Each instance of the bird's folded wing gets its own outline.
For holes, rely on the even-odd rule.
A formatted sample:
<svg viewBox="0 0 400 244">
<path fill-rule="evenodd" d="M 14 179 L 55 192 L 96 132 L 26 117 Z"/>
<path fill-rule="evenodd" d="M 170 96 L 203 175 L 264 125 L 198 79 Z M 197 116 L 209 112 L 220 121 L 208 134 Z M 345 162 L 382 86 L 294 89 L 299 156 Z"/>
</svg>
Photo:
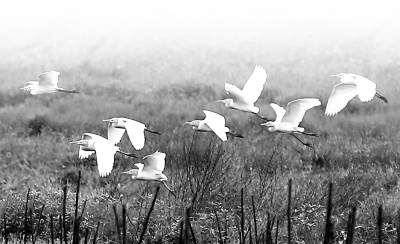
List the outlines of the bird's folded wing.
<svg viewBox="0 0 400 244">
<path fill-rule="evenodd" d="M 125 123 L 125 127 L 130 140 L 133 146 L 136 150 L 141 150 L 144 146 L 145 141 L 144 130 L 145 126 L 141 123 L 135 121 L 129 120 Z"/>
<path fill-rule="evenodd" d="M 271 103 L 270 105 L 274 110 L 276 114 L 276 116 L 275 123 L 278 124 L 280 123 L 286 112 L 286 110 L 282 107 L 274 103 Z"/>
<path fill-rule="evenodd" d="M 97 161 L 99 174 L 102 178 L 110 174 L 112 170 L 114 162 L 114 156 L 118 149 L 119 148 L 106 141 L 97 141 L 94 145 L 97 157 Z"/>
<path fill-rule="evenodd" d="M 108 140 L 112 141 L 114 144 L 118 144 L 121 140 L 122 137 L 125 132 L 125 129 L 119 128 L 115 128 L 110 122 L 108 125 Z"/>
<path fill-rule="evenodd" d="M 287 106 L 285 115 L 281 121 L 282 122 L 287 122 L 294 126 L 298 126 L 303 119 L 305 114 L 307 110 L 317 106 L 321 105 L 321 103 L 318 99 L 310 98 L 307 98 L 303 99 L 298 99 L 288 103 Z"/>
<path fill-rule="evenodd" d="M 225 83 L 225 90 L 227 94 L 231 95 L 236 102 L 252 103 L 250 99 L 244 94 L 242 90 L 240 90 L 237 86 L 227 83 Z"/>
<path fill-rule="evenodd" d="M 204 120 L 204 123 L 209 126 L 212 131 L 223 141 L 227 141 L 227 137 L 225 129 L 225 119 L 223 116 L 213 112 L 205 110 L 202 111 L 205 113 L 206 117 Z"/>
<path fill-rule="evenodd" d="M 148 155 L 143 158 L 144 164 L 144 170 L 149 171 L 153 171 L 157 173 L 162 173 L 165 167 L 165 160 L 166 154 L 161 152 L 156 151 L 155 153 Z"/>
<path fill-rule="evenodd" d="M 88 157 L 94 153 L 94 151 L 88 151 L 82 150 L 82 146 L 80 146 L 79 151 L 79 158 L 82 159 L 88 158 Z"/>
<path fill-rule="evenodd" d="M 57 86 L 58 84 L 58 77 L 60 73 L 56 71 L 48 71 L 50 72 L 45 72 L 38 75 L 40 83 L 40 85 L 45 86 Z"/>
<path fill-rule="evenodd" d="M 355 80 L 357 88 L 357 91 L 359 99 L 363 102 L 367 102 L 372 100 L 374 97 L 376 93 L 376 84 L 372 81 L 366 78 L 361 76 L 357 76 L 357 79 Z"/>
<path fill-rule="evenodd" d="M 339 112 L 347 105 L 350 100 L 354 98 L 357 94 L 357 89 L 356 85 L 348 84 L 343 84 L 342 83 L 335 85 L 335 87 L 334 87 L 331 95 L 326 106 L 325 114 L 329 116 L 334 115 L 335 115 Z"/>
<path fill-rule="evenodd" d="M 267 73 L 265 69 L 266 68 L 260 67 L 262 66 L 257 65 L 254 70 L 253 72 L 244 86 L 242 90 L 242 94 L 252 103 L 255 103 L 258 99 L 262 92 L 267 79 Z"/>
</svg>

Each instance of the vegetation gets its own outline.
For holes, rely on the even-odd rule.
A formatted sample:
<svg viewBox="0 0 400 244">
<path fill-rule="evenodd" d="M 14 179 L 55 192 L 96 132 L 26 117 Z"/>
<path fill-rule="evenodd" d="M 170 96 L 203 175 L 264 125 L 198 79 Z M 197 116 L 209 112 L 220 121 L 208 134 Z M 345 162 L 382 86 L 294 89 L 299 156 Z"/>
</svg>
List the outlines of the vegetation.
<svg viewBox="0 0 400 244">
<path fill-rule="evenodd" d="M 148 134 L 144 149 L 136 153 L 141 157 L 158 150 L 167 153 L 165 173 L 169 179 L 168 184 L 178 193 L 176 199 L 161 185 L 144 238 L 153 242 L 161 237 L 164 242 L 172 242 L 179 238 L 186 211 L 190 206 L 190 223 L 198 243 L 238 242 L 243 232 L 249 231 L 246 241 L 255 236 L 252 197 L 259 236 L 271 227 L 274 235 L 279 220 L 279 243 L 288 239 L 286 211 L 287 206 L 288 180 L 292 179 L 292 227 L 291 240 L 297 243 L 321 243 L 324 237 L 329 182 L 333 182 L 332 213 L 335 243 L 345 240 L 348 216 L 352 206 L 357 208 L 354 243 L 369 243 L 375 241 L 378 234 L 376 230 L 378 207 L 383 206 L 383 243 L 393 243 L 396 238 L 400 187 L 399 144 L 400 119 L 397 95 L 399 91 L 399 35 L 382 31 L 376 35 L 350 36 L 343 40 L 334 37 L 336 33 L 322 37 L 298 34 L 296 42 L 292 43 L 292 36 L 281 32 L 261 35 L 255 34 L 237 39 L 228 34 L 219 40 L 202 38 L 194 35 L 155 39 L 148 32 L 137 38 L 124 33 L 105 38 L 82 39 L 78 45 L 72 36 L 67 43 L 65 33 L 50 37 L 36 37 L 32 43 L 20 42 L 0 50 L 1 58 L 0 64 L 2 88 L 0 96 L 0 206 L 2 235 L 5 215 L 9 238 L 20 237 L 36 228 L 37 240 L 46 242 L 50 237 L 50 216 L 54 217 L 54 233 L 60 233 L 58 216 L 62 214 L 63 187 L 67 185 L 66 224 L 72 239 L 77 173 L 82 171 L 79 206 L 86 204 L 80 225 L 82 239 L 87 228 L 92 238 L 100 221 L 97 240 L 105 243 L 118 241 L 113 205 L 121 214 L 122 206 L 126 205 L 128 241 L 138 240 L 159 183 L 136 182 L 120 173 L 131 168 L 136 161 L 116 154 L 115 166 L 110 176 L 103 178 L 98 177 L 95 157 L 83 160 L 78 159 L 78 148 L 68 143 L 78 139 L 86 131 L 106 136 L 107 125 L 101 119 L 119 116 L 139 120 L 163 135 Z M 323 105 L 308 112 L 302 125 L 309 131 L 319 134 L 317 138 L 301 138 L 314 144 L 315 150 L 304 147 L 291 137 L 270 133 L 259 125 L 263 122 L 257 116 L 229 110 L 214 101 L 225 97 L 223 86 L 226 81 L 242 86 L 257 63 L 268 70 L 268 81 L 258 103 L 262 116 L 275 117 L 269 103 L 273 102 L 283 105 L 296 98 L 309 97 L 321 98 Z M 376 81 L 379 93 L 388 98 L 389 105 L 375 99 L 368 103 L 362 103 L 356 98 L 338 115 L 331 117 L 324 116 L 324 107 L 336 80 L 329 75 L 347 71 L 363 75 Z M 203 108 L 223 114 L 232 130 L 244 135 L 244 139 L 231 138 L 224 144 L 213 134 L 195 133 L 183 122 L 203 117 Z M 53 69 L 60 71 L 60 87 L 79 90 L 81 94 L 58 94 L 31 96 L 18 89 L 27 80 L 34 79 L 37 73 Z M 29 188 L 28 214 L 33 217 L 26 227 L 24 223 L 26 197 Z M 125 152 L 134 150 L 125 136 L 119 145 Z M 241 188 L 243 192 L 244 231 L 241 226 Z"/>
</svg>

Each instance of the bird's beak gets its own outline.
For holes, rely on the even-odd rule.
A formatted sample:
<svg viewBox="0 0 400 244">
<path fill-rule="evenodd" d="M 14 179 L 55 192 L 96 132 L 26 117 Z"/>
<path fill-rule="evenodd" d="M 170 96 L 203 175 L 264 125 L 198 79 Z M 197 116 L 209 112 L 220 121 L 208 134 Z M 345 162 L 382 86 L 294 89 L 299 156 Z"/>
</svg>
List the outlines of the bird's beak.
<svg viewBox="0 0 400 244">
<path fill-rule="evenodd" d="M 105 120 L 101 120 L 104 122 L 110 122 L 111 119 L 103 119 Z"/>
<path fill-rule="evenodd" d="M 266 126 L 267 123 L 261 123 L 263 124 L 259 124 L 265 126 Z"/>
<path fill-rule="evenodd" d="M 79 140 L 80 141 L 75 141 L 69 143 L 71 144 L 76 144 L 81 145 L 81 141 Z"/>
<path fill-rule="evenodd" d="M 131 171 L 133 170 L 129 170 L 129 171 L 122 172 L 122 174 L 132 174 Z"/>
<path fill-rule="evenodd" d="M 191 122 L 186 122 L 183 124 L 188 125 L 192 125 Z"/>
<path fill-rule="evenodd" d="M 336 77 L 340 77 L 340 74 L 334 74 L 336 75 L 332 75 L 330 76 Z"/>
<path fill-rule="evenodd" d="M 214 102 L 224 103 L 225 105 L 225 100 L 218 100 Z"/>
</svg>

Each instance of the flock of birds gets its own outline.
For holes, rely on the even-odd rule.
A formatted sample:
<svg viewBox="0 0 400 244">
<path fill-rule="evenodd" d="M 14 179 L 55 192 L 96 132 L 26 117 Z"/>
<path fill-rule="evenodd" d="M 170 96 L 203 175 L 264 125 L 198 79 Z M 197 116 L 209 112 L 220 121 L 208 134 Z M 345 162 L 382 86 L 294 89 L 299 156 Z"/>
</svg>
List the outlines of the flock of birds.
<svg viewBox="0 0 400 244">
<path fill-rule="evenodd" d="M 217 101 L 222 103 L 229 109 L 233 109 L 254 114 L 268 122 L 260 124 L 266 126 L 270 132 L 278 132 L 290 134 L 305 146 L 312 147 L 309 143 L 302 142 L 295 134 L 301 134 L 309 136 L 318 136 L 314 133 L 305 132 L 305 129 L 298 126 L 304 117 L 307 110 L 322 105 L 318 98 L 307 98 L 297 99 L 288 103 L 286 109 L 274 103 L 270 104 L 276 114 L 275 121 L 270 121 L 259 114 L 260 109 L 254 105 L 260 96 L 267 80 L 267 71 L 262 67 L 257 65 L 242 89 L 232 84 L 225 83 L 225 91 L 231 98 Z M 145 139 L 145 131 L 160 135 L 160 133 L 148 129 L 144 124 L 134 120 L 125 118 L 111 118 L 103 121 L 108 123 L 108 139 L 92 133 L 83 133 L 82 139 L 70 143 L 79 145 L 79 159 L 87 158 L 96 152 L 99 175 L 105 177 L 111 173 L 114 162 L 114 156 L 117 152 L 127 156 L 137 158 L 134 154 L 121 151 L 117 145 L 126 131 L 132 145 L 136 150 L 140 150 L 144 147 Z M 376 92 L 376 84 L 363 76 L 349 73 L 341 73 L 333 76 L 340 77 L 340 83 L 335 85 L 326 106 L 325 115 L 330 116 L 335 115 L 345 108 L 349 101 L 358 95 L 359 99 L 363 102 L 371 101 L 375 96 L 387 103 L 387 99 Z M 165 167 L 165 153 L 156 151 L 155 153 L 145 156 L 142 163 L 135 163 L 136 168 L 122 173 L 132 175 L 133 180 L 156 181 L 163 183 L 170 192 L 176 197 L 175 193 L 166 185 L 167 177 L 162 173 Z M 191 126 L 196 131 L 213 133 L 223 141 L 227 141 L 227 135 L 244 138 L 243 136 L 230 132 L 229 128 L 225 126 L 225 118 L 221 115 L 211 111 L 203 110 L 205 116 L 204 120 L 195 120 L 184 123 Z M 38 74 L 39 81 L 27 81 L 22 89 L 36 95 L 59 92 L 70 93 L 79 93 L 73 90 L 68 90 L 58 87 L 58 77 L 60 73 L 55 70 Z"/>
</svg>

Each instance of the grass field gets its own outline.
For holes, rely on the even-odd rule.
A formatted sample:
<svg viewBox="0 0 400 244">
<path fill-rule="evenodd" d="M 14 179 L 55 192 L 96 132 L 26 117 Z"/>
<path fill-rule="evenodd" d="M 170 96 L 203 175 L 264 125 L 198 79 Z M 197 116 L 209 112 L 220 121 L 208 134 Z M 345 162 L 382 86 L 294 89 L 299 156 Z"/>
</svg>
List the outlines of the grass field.
<svg viewBox="0 0 400 244">
<path fill-rule="evenodd" d="M 268 22 L 264 18 L 233 21 L 232 16 L 218 24 L 200 25 L 207 18 L 197 16 L 195 21 L 182 24 L 172 21 L 148 22 L 148 28 L 139 27 L 141 19 L 126 23 L 112 22 L 105 31 L 98 25 L 64 25 L 64 29 L 54 30 L 54 22 L 47 26 L 33 25 L 23 33 L 2 27 L 0 44 L 0 134 L 0 213 L 8 218 L 8 233 L 16 237 L 22 233 L 26 193 L 31 188 L 29 207 L 33 212 L 33 223 L 38 223 L 40 208 L 45 204 L 42 222 L 44 227 L 38 231 L 38 239 L 47 242 L 50 235 L 49 216 L 61 214 L 62 187 L 68 185 L 68 223 L 72 223 L 75 190 L 78 171 L 82 172 L 80 206 L 87 201 L 81 228 L 89 228 L 91 235 L 100 221 L 98 239 L 103 242 L 114 242 L 118 240 L 112 206 L 116 204 L 120 213 L 122 204 L 127 204 L 128 240 L 138 240 L 143 222 L 158 183 L 135 182 L 120 173 L 131 168 L 136 161 L 120 155 L 115 155 L 115 166 L 110 176 L 103 178 L 98 177 L 95 156 L 85 160 L 78 159 L 78 148 L 68 142 L 79 139 L 84 131 L 106 136 L 107 128 L 102 119 L 117 117 L 131 118 L 142 122 L 163 135 L 148 135 L 144 149 L 135 153 L 141 158 L 158 150 L 167 154 L 165 171 L 169 185 L 179 194 L 175 200 L 162 186 L 149 223 L 147 238 L 153 241 L 161 235 L 164 242 L 173 242 L 178 235 L 180 222 L 185 219 L 185 207 L 192 206 L 191 223 L 198 243 L 218 243 L 218 233 L 215 213 L 219 217 L 226 242 L 239 242 L 240 190 L 244 188 L 246 228 L 253 230 L 251 196 L 255 202 L 259 233 L 266 231 L 268 213 L 279 222 L 279 242 L 285 243 L 287 238 L 286 225 L 287 181 L 293 179 L 292 210 L 292 240 L 298 243 L 322 243 L 325 224 L 328 182 L 333 182 L 333 215 L 336 244 L 344 240 L 348 213 L 351 207 L 357 207 L 355 243 L 372 243 L 377 239 L 376 223 L 378 206 L 383 205 L 384 243 L 394 243 L 400 196 L 399 138 L 400 122 L 398 95 L 400 91 L 400 35 L 393 20 L 387 20 L 368 25 L 356 22 L 324 22 L 314 27 L 316 19 Z M 224 81 L 243 86 L 257 63 L 267 69 L 268 79 L 258 103 L 262 116 L 275 117 L 269 103 L 274 102 L 283 105 L 296 98 L 313 97 L 322 100 L 322 106 L 308 111 L 301 125 L 309 131 L 319 134 L 317 138 L 301 138 L 314 144 L 315 151 L 305 147 L 289 136 L 271 133 L 259 125 L 264 121 L 253 115 L 227 109 L 214 101 L 227 97 L 224 91 Z M 330 75 L 348 71 L 365 76 L 377 83 L 377 90 L 389 100 L 388 105 L 377 99 L 362 104 L 357 97 L 338 115 L 331 117 L 324 116 L 325 106 L 333 87 L 339 81 Z M 203 118 L 203 108 L 223 114 L 231 130 L 244 135 L 245 139 L 231 138 L 224 144 L 213 134 L 195 133 L 183 122 Z M 19 89 L 28 80 L 35 80 L 38 73 L 54 69 L 61 72 L 59 86 L 79 90 L 80 94 L 56 94 L 32 96 Z M 126 137 L 119 144 L 124 151 L 135 151 Z M 1 217 L 0 224 L 3 232 L 4 221 Z"/>
</svg>

